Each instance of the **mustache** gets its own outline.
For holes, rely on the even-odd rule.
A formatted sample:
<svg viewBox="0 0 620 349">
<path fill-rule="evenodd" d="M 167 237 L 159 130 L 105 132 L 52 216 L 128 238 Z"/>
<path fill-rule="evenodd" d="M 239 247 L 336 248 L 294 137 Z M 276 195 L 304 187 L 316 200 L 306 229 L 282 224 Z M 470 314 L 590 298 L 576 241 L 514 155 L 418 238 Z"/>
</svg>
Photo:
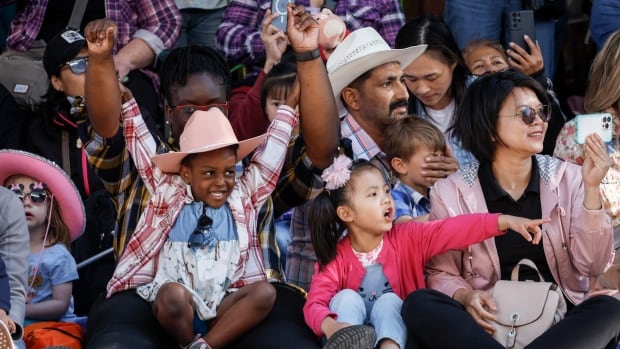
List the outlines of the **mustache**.
<svg viewBox="0 0 620 349">
<path fill-rule="evenodd" d="M 408 108 L 408 100 L 404 99 L 402 99 L 389 104 L 390 112 L 397 108 L 401 107 L 405 107 Z"/>
</svg>

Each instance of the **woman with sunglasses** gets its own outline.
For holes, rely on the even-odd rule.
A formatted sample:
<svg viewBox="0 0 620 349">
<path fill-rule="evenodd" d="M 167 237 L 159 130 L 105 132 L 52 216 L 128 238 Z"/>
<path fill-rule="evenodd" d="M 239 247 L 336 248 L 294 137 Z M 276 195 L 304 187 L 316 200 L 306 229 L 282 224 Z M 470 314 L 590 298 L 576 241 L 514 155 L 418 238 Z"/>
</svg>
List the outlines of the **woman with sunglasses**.
<svg viewBox="0 0 620 349">
<path fill-rule="evenodd" d="M 545 280 L 557 284 L 565 296 L 568 306 L 567 316 L 530 344 L 527 348 L 615 348 L 620 331 L 620 301 L 608 296 L 589 297 L 589 276 L 601 275 L 613 259 L 611 224 L 602 205 L 599 184 L 612 163 L 599 136 L 589 135 L 585 145 L 586 159 L 581 167 L 548 156 L 540 155 L 549 118 L 547 93 L 536 81 L 522 73 L 510 69 L 481 77 L 470 85 L 463 98 L 455 123 L 455 132 L 460 138 L 464 147 L 478 159 L 443 181 L 438 181 L 430 192 L 431 206 L 430 221 L 460 214 L 485 212 L 511 214 L 530 218 L 549 217 L 551 221 L 542 225 L 543 232 L 542 243 L 538 245 L 523 245 L 514 231 L 470 246 L 465 251 L 451 251 L 431 259 L 426 268 L 428 289 L 411 293 L 403 303 L 402 313 L 410 338 L 422 348 L 504 348 L 491 336 L 496 307 L 494 299 L 488 291 L 499 280 L 510 280 L 512 269 L 520 259 L 527 258 L 533 261 Z M 520 279 L 533 280 L 539 279 L 535 270 L 528 268 L 520 272 Z M 445 324 L 449 321 L 454 324 L 449 330 L 450 336 L 445 335 Z"/>
<path fill-rule="evenodd" d="M 86 220 L 82 201 L 75 186 L 62 169 L 50 161 L 34 154 L 11 150 L 1 150 L 0 161 L 3 165 L 0 175 L 0 183 L 14 193 L 22 202 L 30 238 L 28 281 L 26 287 L 25 325 L 40 321 L 73 321 L 77 319 L 73 307 L 72 286 L 74 280 L 78 279 L 76 263 L 69 251 L 71 241 L 83 233 Z"/>
<path fill-rule="evenodd" d="M 43 59 L 43 63 L 49 77 L 50 83 L 46 96 L 47 104 L 33 115 L 24 134 L 24 144 L 20 149 L 40 155 L 60 165 L 69 175 L 76 185 L 82 198 L 87 199 L 92 193 L 103 188 L 101 181 L 87 164 L 86 154 L 82 150 L 82 143 L 79 138 L 78 125 L 82 124 L 87 118 L 87 113 L 84 102 L 85 73 L 88 62 L 88 50 L 85 39 L 78 32 L 71 30 L 65 30 L 52 38 L 47 45 Z"/>
</svg>

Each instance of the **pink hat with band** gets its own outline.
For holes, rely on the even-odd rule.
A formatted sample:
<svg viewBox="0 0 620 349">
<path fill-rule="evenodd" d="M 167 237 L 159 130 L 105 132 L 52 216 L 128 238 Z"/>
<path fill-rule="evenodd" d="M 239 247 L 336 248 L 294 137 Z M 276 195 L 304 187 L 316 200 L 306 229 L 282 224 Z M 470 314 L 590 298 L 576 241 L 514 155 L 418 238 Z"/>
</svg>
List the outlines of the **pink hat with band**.
<svg viewBox="0 0 620 349">
<path fill-rule="evenodd" d="M 0 185 L 4 185 L 7 179 L 15 175 L 23 175 L 31 177 L 44 183 L 47 189 L 55 198 L 59 208 L 60 215 L 63 221 L 69 229 L 71 242 L 82 234 L 85 228 L 86 218 L 84 206 L 78 190 L 73 182 L 63 169 L 50 160 L 31 153 L 17 150 L 4 149 L 0 151 Z"/>
<path fill-rule="evenodd" d="M 179 173 L 182 159 L 191 154 L 207 152 L 226 147 L 238 145 L 237 154 L 237 160 L 241 160 L 249 154 L 259 145 L 264 141 L 267 135 L 265 134 L 239 142 L 228 119 L 219 108 L 213 107 L 206 111 L 197 110 L 191 115 L 186 124 L 184 130 L 179 139 L 180 152 L 170 152 L 152 157 L 152 162 L 164 172 L 173 173 Z"/>
</svg>

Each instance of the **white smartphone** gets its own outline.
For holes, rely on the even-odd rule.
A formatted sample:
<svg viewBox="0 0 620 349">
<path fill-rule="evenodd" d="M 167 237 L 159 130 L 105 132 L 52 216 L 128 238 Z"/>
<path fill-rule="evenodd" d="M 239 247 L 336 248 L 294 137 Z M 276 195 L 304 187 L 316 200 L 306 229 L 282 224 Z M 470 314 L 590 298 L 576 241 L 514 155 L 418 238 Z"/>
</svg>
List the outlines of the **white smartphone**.
<svg viewBox="0 0 620 349">
<path fill-rule="evenodd" d="M 612 135 L 613 123 L 611 114 L 607 113 L 594 113 L 592 114 L 585 114 L 577 115 L 575 120 L 576 126 L 576 142 L 583 145 L 587 136 L 596 132 L 606 143 L 612 141 Z"/>
<path fill-rule="evenodd" d="M 288 21 L 287 10 L 287 5 L 290 3 L 294 3 L 294 0 L 272 0 L 271 7 L 272 13 L 277 13 L 280 15 L 270 23 L 282 31 L 286 33 L 287 19 Z"/>
</svg>

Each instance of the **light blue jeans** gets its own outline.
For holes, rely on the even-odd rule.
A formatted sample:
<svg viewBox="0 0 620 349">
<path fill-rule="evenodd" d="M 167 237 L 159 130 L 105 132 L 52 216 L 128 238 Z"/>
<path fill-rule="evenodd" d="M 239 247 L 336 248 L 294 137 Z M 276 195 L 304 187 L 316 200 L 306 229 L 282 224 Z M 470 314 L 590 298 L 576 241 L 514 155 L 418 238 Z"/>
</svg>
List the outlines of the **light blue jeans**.
<svg viewBox="0 0 620 349">
<path fill-rule="evenodd" d="M 523 9 L 522 0 L 485 0 L 481 1 L 461 0 L 446 0 L 444 14 L 444 20 L 450 28 L 456 42 L 461 50 L 472 40 L 484 38 L 501 42 L 505 48 L 509 38 L 509 33 L 506 20 L 509 12 Z M 541 47 L 544 63 L 544 71 L 546 76 L 552 79 L 555 71 L 556 60 L 555 29 L 555 21 L 536 19 L 535 24 L 536 39 Z M 503 40 L 500 36 L 505 33 Z"/>
<path fill-rule="evenodd" d="M 224 6 L 223 8 L 207 10 L 208 9 L 183 9 L 180 11 L 182 16 L 182 26 L 180 34 L 174 46 L 174 48 L 192 45 L 207 46 L 215 49 L 215 45 L 216 41 L 215 36 L 218 27 L 221 21 L 226 8 Z"/>
<path fill-rule="evenodd" d="M 386 293 L 379 297 L 374 304 L 368 317 L 364 302 L 360 295 L 356 292 L 350 289 L 345 289 L 338 292 L 332 299 L 329 306 L 330 310 L 338 315 L 336 321 L 357 325 L 366 324 L 371 326 L 375 329 L 377 336 L 377 340 L 375 346 L 383 339 L 390 339 L 396 342 L 401 348 L 405 348 L 407 334 L 404 322 L 401 316 L 401 309 L 403 301 L 394 293 Z"/>
</svg>

